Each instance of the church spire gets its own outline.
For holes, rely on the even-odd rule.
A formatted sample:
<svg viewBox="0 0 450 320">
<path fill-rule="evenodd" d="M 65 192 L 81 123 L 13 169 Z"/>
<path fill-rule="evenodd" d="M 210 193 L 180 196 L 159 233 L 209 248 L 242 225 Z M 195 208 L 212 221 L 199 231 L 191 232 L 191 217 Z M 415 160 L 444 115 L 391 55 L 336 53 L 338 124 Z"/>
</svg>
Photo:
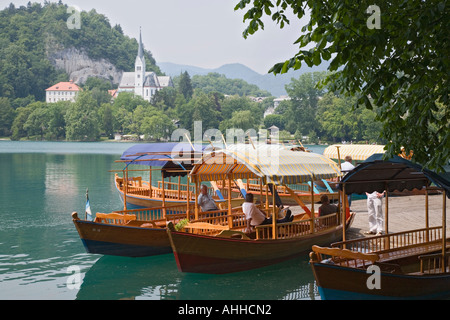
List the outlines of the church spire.
<svg viewBox="0 0 450 320">
<path fill-rule="evenodd" d="M 142 59 L 144 55 L 143 51 L 143 47 L 142 38 L 141 27 L 140 29 L 140 38 L 139 42 L 138 57 Z"/>
</svg>

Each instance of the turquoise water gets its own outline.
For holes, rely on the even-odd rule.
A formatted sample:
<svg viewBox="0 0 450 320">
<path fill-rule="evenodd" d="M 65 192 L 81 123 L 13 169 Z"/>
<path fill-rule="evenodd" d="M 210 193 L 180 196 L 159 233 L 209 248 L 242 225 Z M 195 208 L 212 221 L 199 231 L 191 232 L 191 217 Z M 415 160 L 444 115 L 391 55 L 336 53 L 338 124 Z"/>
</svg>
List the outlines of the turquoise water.
<svg viewBox="0 0 450 320">
<path fill-rule="evenodd" d="M 109 171 L 122 169 L 123 164 L 114 163 L 125 149 L 134 144 L 127 143 L 13 142 L 0 140 L 0 299 L 42 299 L 46 300 L 63 299 L 71 300 L 114 299 L 187 300 L 224 300 L 231 299 L 254 300 L 272 300 L 319 299 L 317 290 L 307 256 L 273 266 L 250 271 L 224 275 L 185 274 L 178 271 L 172 254 L 145 258 L 125 258 L 87 254 L 70 217 L 73 211 L 84 213 L 87 187 L 93 212 L 109 212 L 123 207 L 113 185 L 113 173 Z M 322 153 L 325 147 L 307 146 L 317 153 Z"/>
</svg>

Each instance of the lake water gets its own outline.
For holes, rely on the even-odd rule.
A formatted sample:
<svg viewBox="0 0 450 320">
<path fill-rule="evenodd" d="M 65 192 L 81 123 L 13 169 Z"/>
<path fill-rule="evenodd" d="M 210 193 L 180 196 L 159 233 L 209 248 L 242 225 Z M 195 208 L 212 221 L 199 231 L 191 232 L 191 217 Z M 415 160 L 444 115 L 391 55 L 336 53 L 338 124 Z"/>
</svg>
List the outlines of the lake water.
<svg viewBox="0 0 450 320">
<path fill-rule="evenodd" d="M 113 170 L 122 169 L 123 164 L 115 163 L 124 150 L 134 145 L 129 143 L 15 142 L 0 140 L 0 299 L 86 300 L 99 299 L 197 300 L 293 300 L 302 299 L 307 300 L 320 299 L 307 256 L 269 267 L 226 275 L 212 275 L 188 274 L 179 272 L 172 254 L 142 258 L 127 258 L 87 254 L 72 222 L 71 214 L 74 210 L 83 214 L 86 200 L 86 189 L 88 188 L 92 212 L 110 212 L 123 207 L 113 184 Z M 313 152 L 322 153 L 324 146 L 308 146 Z M 80 280 L 81 286 L 74 285 L 73 279 Z"/>
</svg>

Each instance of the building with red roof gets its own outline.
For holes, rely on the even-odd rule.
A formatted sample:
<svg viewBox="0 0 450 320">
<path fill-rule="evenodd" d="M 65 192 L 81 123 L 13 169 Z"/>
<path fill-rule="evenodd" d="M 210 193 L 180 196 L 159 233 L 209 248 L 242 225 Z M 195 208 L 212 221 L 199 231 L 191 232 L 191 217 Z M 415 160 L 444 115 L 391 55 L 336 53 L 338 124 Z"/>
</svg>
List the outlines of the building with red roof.
<svg viewBox="0 0 450 320">
<path fill-rule="evenodd" d="M 75 102 L 77 96 L 79 91 L 81 91 L 81 87 L 77 86 L 72 80 L 68 82 L 60 82 L 51 87 L 46 90 L 46 103 L 53 103 L 61 101 L 68 101 Z"/>
</svg>

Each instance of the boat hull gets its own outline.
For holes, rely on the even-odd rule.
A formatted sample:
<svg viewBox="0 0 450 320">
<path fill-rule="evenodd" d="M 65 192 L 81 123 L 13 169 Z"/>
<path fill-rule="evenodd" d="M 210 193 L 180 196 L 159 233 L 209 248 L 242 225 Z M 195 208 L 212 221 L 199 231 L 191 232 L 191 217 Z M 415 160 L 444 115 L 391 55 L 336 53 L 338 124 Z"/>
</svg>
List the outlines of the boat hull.
<svg viewBox="0 0 450 320">
<path fill-rule="evenodd" d="M 421 275 L 415 274 L 396 274 L 380 272 L 379 289 L 376 288 L 370 289 L 367 282 L 372 283 L 374 275 L 372 272 L 367 273 L 365 270 L 346 267 L 323 263 L 312 262 L 311 265 L 322 300 L 374 300 L 378 299 L 382 300 L 399 299 L 434 299 L 450 297 L 450 274 Z"/>
<path fill-rule="evenodd" d="M 167 254 L 172 252 L 168 236 L 165 228 L 153 228 L 131 227 L 120 225 L 113 225 L 93 222 L 80 220 L 73 220 L 80 237 L 85 248 L 88 253 L 108 255 L 112 255 L 130 257 L 140 257 Z"/>
<path fill-rule="evenodd" d="M 248 240 L 199 235 L 182 232 L 176 232 L 168 230 L 170 240 L 178 268 L 181 272 L 215 274 L 222 274 L 249 270 L 279 263 L 299 256 L 310 250 L 312 245 L 320 243 L 325 245 L 341 239 L 342 235 L 342 227 L 336 227 L 329 231 L 305 236 L 301 238 L 294 239 L 266 240 Z"/>
</svg>

